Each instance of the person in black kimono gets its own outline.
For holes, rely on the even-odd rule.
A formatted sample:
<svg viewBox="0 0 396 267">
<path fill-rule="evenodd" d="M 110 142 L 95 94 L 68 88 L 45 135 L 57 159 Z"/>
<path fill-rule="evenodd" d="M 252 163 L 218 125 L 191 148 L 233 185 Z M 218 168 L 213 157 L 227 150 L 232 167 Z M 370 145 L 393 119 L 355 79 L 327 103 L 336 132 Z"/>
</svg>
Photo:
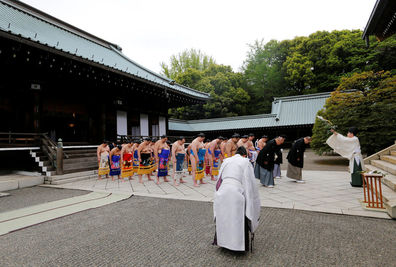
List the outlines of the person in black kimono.
<svg viewBox="0 0 396 267">
<path fill-rule="evenodd" d="M 288 164 L 287 175 L 285 175 L 289 178 L 294 179 L 296 182 L 301 183 L 305 183 L 302 179 L 302 170 L 304 163 L 304 154 L 306 147 L 311 141 L 312 140 L 310 136 L 305 136 L 307 137 L 301 138 L 299 139 L 294 142 L 287 156 Z"/>
<path fill-rule="evenodd" d="M 280 147 L 284 142 L 286 136 L 278 136 L 278 137 L 267 142 L 266 146 L 262 149 L 258 155 L 256 162 L 255 170 L 255 177 L 260 180 L 261 183 L 266 187 L 270 187 L 270 188 L 274 187 L 274 181 L 273 172 L 275 157 L 275 152 L 279 151 Z"/>
<path fill-rule="evenodd" d="M 283 157 L 282 150 L 280 147 L 279 150 L 275 152 L 275 159 L 274 164 L 273 177 L 278 179 L 281 178 L 281 170 L 280 166 L 283 162 Z"/>
</svg>

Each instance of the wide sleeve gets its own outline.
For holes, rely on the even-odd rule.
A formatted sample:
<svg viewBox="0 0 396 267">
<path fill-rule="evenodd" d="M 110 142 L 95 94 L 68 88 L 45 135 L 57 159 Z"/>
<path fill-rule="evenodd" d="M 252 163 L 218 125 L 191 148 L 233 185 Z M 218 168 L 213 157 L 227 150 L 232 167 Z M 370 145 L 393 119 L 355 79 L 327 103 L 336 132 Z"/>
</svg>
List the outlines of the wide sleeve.
<svg viewBox="0 0 396 267">
<path fill-rule="evenodd" d="M 245 193 L 245 202 L 246 200 L 245 211 L 246 216 L 251 222 L 251 232 L 253 232 L 257 229 L 259 221 L 260 215 L 260 201 L 258 189 L 256 184 L 256 180 L 254 174 L 253 167 L 247 159 L 246 162 L 246 166 L 244 169 L 244 174 L 243 185 Z"/>
<path fill-rule="evenodd" d="M 356 144 L 356 138 L 349 138 L 344 136 L 340 134 L 332 134 L 326 141 L 327 144 L 337 153 L 343 157 L 349 159 L 351 159 L 353 155 Z"/>
</svg>

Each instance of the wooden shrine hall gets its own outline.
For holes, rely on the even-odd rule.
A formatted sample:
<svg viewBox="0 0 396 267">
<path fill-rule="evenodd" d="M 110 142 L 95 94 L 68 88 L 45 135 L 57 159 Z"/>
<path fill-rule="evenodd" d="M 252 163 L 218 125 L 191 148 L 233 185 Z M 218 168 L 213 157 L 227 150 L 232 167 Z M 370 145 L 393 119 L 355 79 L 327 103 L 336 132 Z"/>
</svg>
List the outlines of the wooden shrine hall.
<svg viewBox="0 0 396 267">
<path fill-rule="evenodd" d="M 104 139 L 115 140 L 118 135 L 149 136 L 159 136 L 167 133 L 168 108 L 204 103 L 208 99 L 209 95 L 178 84 L 171 80 L 145 68 L 125 56 L 119 46 L 101 39 L 19 1 L 11 0 L 0 0 L 0 70 L 1 74 L 0 85 L 0 133 L 47 133 L 48 137 L 54 141 L 61 137 L 66 144 L 97 144 Z M 4 142 L 9 137 L 0 136 Z"/>
</svg>

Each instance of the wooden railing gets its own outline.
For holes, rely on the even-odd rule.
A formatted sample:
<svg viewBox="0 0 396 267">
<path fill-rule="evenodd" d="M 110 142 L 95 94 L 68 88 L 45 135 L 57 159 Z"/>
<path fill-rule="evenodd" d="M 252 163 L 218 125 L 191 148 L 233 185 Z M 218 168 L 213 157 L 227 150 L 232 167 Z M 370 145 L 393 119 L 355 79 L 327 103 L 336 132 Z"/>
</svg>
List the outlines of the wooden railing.
<svg viewBox="0 0 396 267">
<path fill-rule="evenodd" d="M 40 143 L 41 133 L 24 133 L 4 132 L 0 132 L 0 147 L 6 148 L 7 147 L 15 147 L 34 146 L 38 146 Z"/>
<path fill-rule="evenodd" d="M 364 203 L 367 203 L 366 208 L 383 209 L 384 209 L 382 190 L 381 179 L 384 177 L 380 174 L 375 174 L 363 173 L 362 176 L 363 183 L 364 199 Z"/>
</svg>

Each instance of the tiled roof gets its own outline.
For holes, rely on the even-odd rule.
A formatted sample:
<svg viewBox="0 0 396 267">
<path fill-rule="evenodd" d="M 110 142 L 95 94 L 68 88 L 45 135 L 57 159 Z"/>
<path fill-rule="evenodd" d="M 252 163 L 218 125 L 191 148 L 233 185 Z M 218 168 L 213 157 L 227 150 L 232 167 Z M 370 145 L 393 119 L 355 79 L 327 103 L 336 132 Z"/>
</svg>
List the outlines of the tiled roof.
<svg viewBox="0 0 396 267">
<path fill-rule="evenodd" d="M 0 0 L 0 31 L 7 32 L 36 42 L 72 55 L 80 57 L 95 63 L 103 65 L 128 74 L 132 77 L 138 77 L 173 91 L 188 95 L 194 98 L 205 99 L 209 99 L 209 94 L 205 93 L 177 84 L 171 84 L 171 79 L 160 75 L 143 67 L 127 57 L 121 52 L 121 48 L 114 44 L 108 42 L 101 39 L 40 11 L 21 2 L 13 0 Z"/>
<path fill-rule="evenodd" d="M 228 130 L 263 128 L 289 126 L 306 125 L 314 124 L 316 115 L 319 110 L 322 109 L 327 98 L 330 97 L 330 93 L 321 93 L 317 94 L 275 98 L 272 104 L 272 109 L 271 114 L 264 114 L 245 116 L 231 117 L 200 120 L 181 120 L 169 119 L 169 130 L 178 131 L 192 131 L 190 132 Z"/>
</svg>

